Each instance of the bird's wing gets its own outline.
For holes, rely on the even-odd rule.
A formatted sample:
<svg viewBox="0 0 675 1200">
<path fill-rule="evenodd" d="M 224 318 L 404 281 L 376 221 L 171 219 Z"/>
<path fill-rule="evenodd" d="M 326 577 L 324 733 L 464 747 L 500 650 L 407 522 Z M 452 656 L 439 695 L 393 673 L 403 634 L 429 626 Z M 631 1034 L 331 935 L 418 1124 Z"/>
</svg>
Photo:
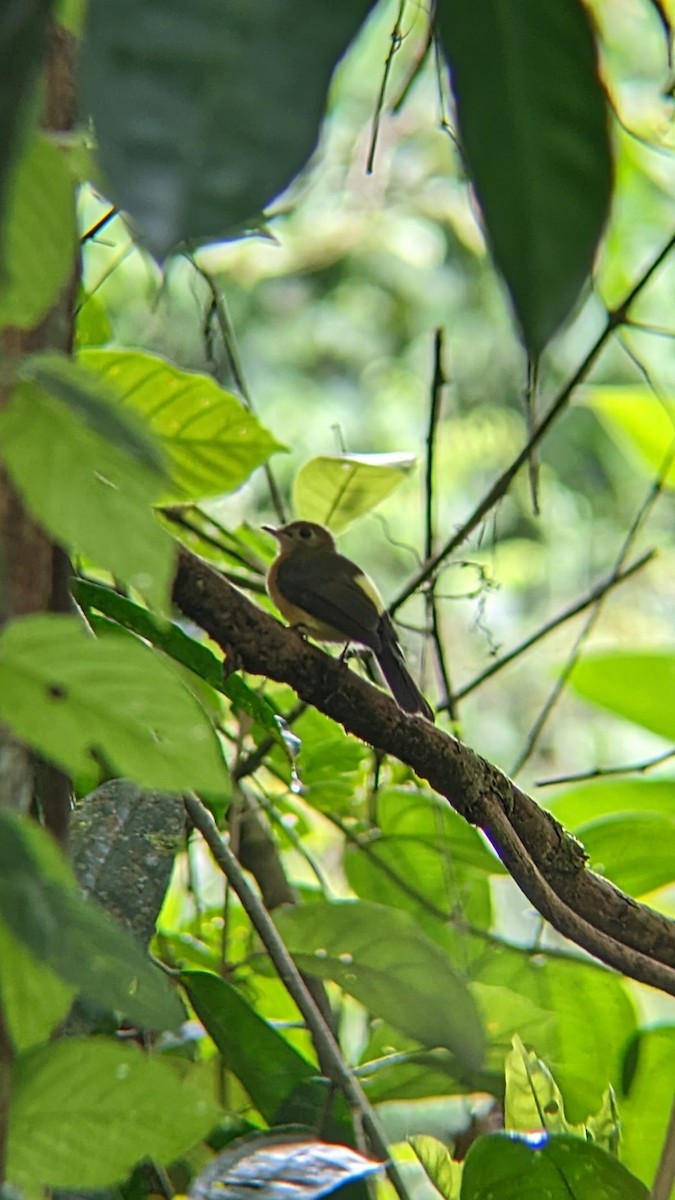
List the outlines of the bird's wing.
<svg viewBox="0 0 675 1200">
<path fill-rule="evenodd" d="M 287 600 L 319 621 L 330 626 L 349 640 L 363 644 L 375 650 L 379 649 L 380 641 L 378 626 L 382 603 L 374 586 L 355 563 L 331 551 L 315 550 L 307 554 L 297 551 L 279 562 L 276 584 Z"/>
</svg>

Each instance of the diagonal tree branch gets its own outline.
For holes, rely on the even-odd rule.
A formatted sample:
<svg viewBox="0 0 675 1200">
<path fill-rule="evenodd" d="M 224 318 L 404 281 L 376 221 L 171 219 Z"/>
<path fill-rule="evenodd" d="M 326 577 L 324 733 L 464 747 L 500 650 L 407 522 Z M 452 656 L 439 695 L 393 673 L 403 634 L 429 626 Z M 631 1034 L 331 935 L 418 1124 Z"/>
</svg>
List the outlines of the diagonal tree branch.
<svg viewBox="0 0 675 1200">
<path fill-rule="evenodd" d="M 457 740 L 419 717 L 411 718 L 402 713 L 391 699 L 356 675 L 349 668 L 303 640 L 255 606 L 208 565 L 181 548 L 174 590 L 175 603 L 225 650 L 231 670 L 239 668 L 290 684 L 302 699 L 342 724 L 347 731 L 404 763 L 424 779 L 470 823 L 482 829 L 527 897 L 556 929 L 607 964 L 636 979 L 675 994 L 675 923 L 636 901 L 588 869 L 581 844 L 498 769 Z"/>
</svg>

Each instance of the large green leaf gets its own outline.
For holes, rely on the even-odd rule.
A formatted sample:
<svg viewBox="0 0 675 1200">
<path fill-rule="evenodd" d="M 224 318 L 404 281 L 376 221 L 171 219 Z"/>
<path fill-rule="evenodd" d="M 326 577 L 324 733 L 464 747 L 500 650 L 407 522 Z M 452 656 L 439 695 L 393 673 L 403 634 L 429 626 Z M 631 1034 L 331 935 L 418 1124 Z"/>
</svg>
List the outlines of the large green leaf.
<svg viewBox="0 0 675 1200">
<path fill-rule="evenodd" d="M 288 947 L 303 971 L 334 981 L 363 1004 L 375 1016 L 380 1017 L 424 1045 L 446 1047 L 471 1068 L 480 1066 L 484 1045 L 484 1034 L 475 999 L 445 954 L 421 932 L 411 915 L 376 904 L 349 901 L 336 903 L 322 902 L 275 914 L 275 920 Z"/>
<path fill-rule="evenodd" d="M 13 1185 L 31 1190 L 43 1187 L 97 1189 L 123 1181 L 141 1158 L 152 1158 L 162 1166 L 181 1156 L 209 1132 L 221 1116 L 219 1108 L 186 1071 L 182 1077 L 168 1062 L 146 1056 L 138 1047 L 100 1038 L 62 1040 L 21 1057 L 16 1066 L 12 1092 L 7 1178 Z"/>
<path fill-rule="evenodd" d="M 387 788 L 377 794 L 377 834 L 350 849 L 345 860 L 347 877 L 354 891 L 362 898 L 405 908 L 419 917 L 430 909 L 447 921 L 460 910 L 466 913 L 465 904 L 471 900 L 476 903 L 480 891 L 489 905 L 487 874 L 504 874 L 503 866 L 482 841 L 479 834 L 443 802 L 429 793 L 403 788 Z"/>
<path fill-rule="evenodd" d="M 108 350 L 85 350 L 80 353 L 80 361 L 113 388 L 122 404 L 143 416 L 165 450 L 171 465 L 173 497 L 184 500 L 218 495 L 235 490 L 273 453 L 284 448 L 243 406 L 237 397 L 221 388 L 208 376 L 179 369 L 159 356 L 139 352 Z"/>
<path fill-rule="evenodd" d="M 36 137 L 21 154 L 11 181 L 7 201 L 7 218 L 4 223 L 1 254 L 4 264 L 3 277 L 0 281 L 0 328 L 10 325 L 24 329 L 33 328 L 45 316 L 74 267 L 76 248 L 76 232 L 73 182 L 62 153 L 43 137 Z"/>
<path fill-rule="evenodd" d="M 481 992 L 488 1034 L 495 1045 L 497 1037 L 503 1039 L 503 1052 L 507 1052 L 513 1034 L 519 1033 L 550 1068 L 562 1092 L 569 1119 L 577 1124 L 600 1107 L 608 1084 L 618 1087 L 621 1080 L 623 1047 L 637 1027 L 635 1010 L 621 978 L 591 963 L 546 956 L 543 952 L 535 957 L 504 947 L 488 947 L 482 961 L 474 968 L 474 978 L 487 987 L 486 993 Z M 505 988 L 514 994 L 508 1024 L 503 1018 L 506 1001 Z M 520 1020 L 518 1001 L 521 997 L 527 1000 Z M 498 987 L 491 1006 L 489 990 Z M 548 1013 L 548 1021 L 541 1018 Z"/>
<path fill-rule="evenodd" d="M 118 1009 L 132 1020 L 149 1028 L 174 1028 L 183 1018 L 182 1008 L 165 979 L 131 935 L 115 924 L 99 909 L 82 898 L 65 861 L 58 858 L 55 845 L 41 828 L 0 812 L 0 918 L 12 935 L 30 954 L 85 996 L 108 1010 Z M 55 1001 L 60 1002 L 61 994 L 57 989 Z M 49 1020 L 53 1014 L 46 1013 L 44 1019 Z M 31 984 L 24 984 L 29 994 Z M 2 975 L 6 968 L 3 960 Z"/>
<path fill-rule="evenodd" d="M 110 406 L 109 398 L 94 376 L 72 367 L 77 372 L 75 388 L 70 368 L 57 374 L 39 369 L 38 374 L 50 391 L 36 382 L 22 382 L 15 387 L 8 407 L 0 415 L 0 454 L 27 507 L 53 538 L 114 573 L 160 607 L 165 606 L 173 567 L 173 544 L 150 510 L 165 486 L 163 473 L 149 461 L 152 446 Z M 64 375 L 68 378 L 64 396 Z"/>
<path fill-rule="evenodd" d="M 628 778 L 602 778 L 566 788 L 553 796 L 548 794 L 551 790 L 543 793 L 552 812 L 568 829 L 575 830 L 581 825 L 598 818 L 616 813 L 627 813 L 634 810 L 640 813 L 651 812 L 675 815 L 675 779 L 662 778 L 652 779 L 638 777 Z"/>
<path fill-rule="evenodd" d="M 283 741 L 274 709 L 267 700 L 236 673 L 225 678 L 222 659 L 206 646 L 189 635 L 177 624 L 155 616 L 152 612 L 110 588 L 79 579 L 74 583 L 74 595 L 89 614 L 93 610 L 104 614 L 125 628 L 137 634 L 228 697 L 235 708 L 246 713 L 281 745 Z"/>
<path fill-rule="evenodd" d="M 220 239 L 254 217 L 287 186 L 304 165 L 315 146 L 332 71 L 369 10 L 371 0 L 315 0 L 310 6 L 300 0 L 260 0 L 255 4 L 193 0 L 187 9 L 181 0 L 117 0 L 92 0 L 89 6 L 82 67 L 83 103 L 95 120 L 102 169 L 108 177 L 110 196 L 132 215 L 152 250 L 162 256 L 183 239 Z"/>
<path fill-rule="evenodd" d="M 175 792 L 190 788 L 209 791 L 227 790 L 227 776 L 218 739 L 206 715 L 174 669 L 160 655 L 134 639 L 107 638 L 99 640 L 89 636 L 74 617 L 50 615 L 26 617 L 7 626 L 0 636 L 0 716 L 21 738 L 72 774 L 88 777 L 101 758 L 117 772 L 142 785 Z"/>
<path fill-rule="evenodd" d="M 491 1134 L 477 1140 L 470 1149 L 465 1162 L 461 1190 L 461 1200 L 486 1200 L 491 1196 L 498 1200 L 581 1200 L 648 1200 L 648 1190 L 616 1158 L 593 1144 L 575 1136 L 564 1134 L 550 1137 L 544 1134 L 534 1134 L 528 1137 L 505 1134 Z"/>
<path fill-rule="evenodd" d="M 536 357 L 568 314 L 590 272 L 594 253 L 608 213 L 612 176 L 606 96 L 598 74 L 591 20 L 580 0 L 484 0 L 478 7 L 473 0 L 442 0 L 438 7 L 438 27 L 450 67 L 463 155 L 478 196 L 495 260 L 507 283 L 528 350 Z"/>
<path fill-rule="evenodd" d="M 0 920 L 0 1000 L 5 1024 L 13 1045 L 19 1050 L 24 1050 L 47 1039 L 53 1030 L 66 1016 L 75 994 L 73 987 L 65 983 L 56 972 L 35 957 L 9 929 L 4 922 Z"/>
<path fill-rule="evenodd" d="M 182 973 L 181 978 L 197 1015 L 216 1044 L 226 1067 L 234 1072 L 264 1119 L 271 1125 L 281 1108 L 297 1087 L 317 1074 L 317 1069 L 299 1054 L 282 1035 L 260 1016 L 237 989 L 214 974 L 196 971 Z"/>
<path fill-rule="evenodd" d="M 622 1123 L 622 1158 L 628 1167 L 646 1181 L 651 1182 L 654 1177 L 666 1136 L 673 1100 L 673 1081 L 675 1077 L 675 1024 L 665 1024 L 640 1031 L 627 1048 L 626 1058 L 624 1095 L 618 1097 Z"/>
<path fill-rule="evenodd" d="M 589 855 L 589 867 L 610 879 L 623 890 L 636 897 L 668 885 L 675 880 L 675 814 L 639 813 L 609 815 L 580 827 L 575 831 Z"/>
<path fill-rule="evenodd" d="M 664 652 L 613 652 L 588 655 L 575 666 L 570 679 L 571 685 L 577 693 L 586 699 L 671 741 L 675 740 L 675 707 L 672 702 L 675 692 L 675 653 Z"/>
<path fill-rule="evenodd" d="M 298 517 L 328 526 L 338 534 L 354 520 L 373 509 L 404 481 L 415 463 L 414 456 L 403 454 L 374 454 L 368 455 L 319 456 L 305 463 L 296 476 L 293 487 L 293 507 Z"/>
<path fill-rule="evenodd" d="M 600 418 L 619 446 L 651 474 L 661 468 L 671 450 L 675 436 L 675 409 L 647 386 L 601 386 L 587 390 L 584 397 L 586 402 Z M 665 483 L 669 488 L 675 486 L 675 465 L 671 464 L 666 475 Z"/>
</svg>

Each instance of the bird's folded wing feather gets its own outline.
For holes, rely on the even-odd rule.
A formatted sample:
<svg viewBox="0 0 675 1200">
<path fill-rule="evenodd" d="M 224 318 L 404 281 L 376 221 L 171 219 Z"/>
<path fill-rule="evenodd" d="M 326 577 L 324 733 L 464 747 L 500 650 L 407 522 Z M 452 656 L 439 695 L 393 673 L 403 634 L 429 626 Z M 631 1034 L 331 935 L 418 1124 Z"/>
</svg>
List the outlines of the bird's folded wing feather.
<svg viewBox="0 0 675 1200">
<path fill-rule="evenodd" d="M 374 586 L 351 561 L 330 551 L 319 551 L 313 551 L 310 557 L 297 552 L 280 562 L 277 577 L 277 585 L 285 597 L 295 605 L 314 617 L 344 634 L 345 639 L 361 643 L 377 650 L 380 642 L 378 631 L 380 600 Z"/>
</svg>

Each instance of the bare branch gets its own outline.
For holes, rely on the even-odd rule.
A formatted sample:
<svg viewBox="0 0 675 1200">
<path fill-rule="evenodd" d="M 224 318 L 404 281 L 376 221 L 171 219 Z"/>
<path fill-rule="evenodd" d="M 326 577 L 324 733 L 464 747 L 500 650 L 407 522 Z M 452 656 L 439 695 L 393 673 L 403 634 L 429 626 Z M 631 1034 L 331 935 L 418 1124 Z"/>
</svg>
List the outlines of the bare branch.
<svg viewBox="0 0 675 1200">
<path fill-rule="evenodd" d="M 264 945 L 281 980 L 301 1013 L 314 1040 L 323 1068 L 343 1093 L 351 1108 L 358 1114 L 374 1150 L 387 1164 L 387 1172 L 400 1200 L 408 1200 L 407 1194 L 396 1167 L 389 1161 L 389 1152 L 385 1133 L 361 1086 L 345 1061 L 333 1034 L 312 997 L 293 960 L 264 906 L 249 885 L 238 861 L 221 836 L 210 813 L 195 795 L 189 794 L 184 797 L 185 808 L 191 820 L 207 842 L 215 861 L 236 893 L 253 926 Z"/>
<path fill-rule="evenodd" d="M 517 456 L 496 481 L 463 524 L 423 565 L 409 580 L 396 597 L 389 610 L 393 613 L 416 591 L 434 575 L 445 560 L 468 538 L 507 491 L 523 465 L 529 460 L 531 453 L 567 406 L 576 388 L 586 377 L 611 335 L 626 321 L 630 308 L 675 246 L 675 234 L 673 234 L 648 266 L 620 304 L 608 312 L 605 325 L 586 355 L 552 402 L 547 412 Z"/>
<path fill-rule="evenodd" d="M 463 699 L 494 675 L 515 660 L 550 633 L 561 627 L 566 622 L 579 614 L 619 584 L 627 580 L 655 557 L 657 551 L 651 550 L 646 552 L 628 567 L 618 573 L 614 572 L 584 597 L 553 618 L 507 653 L 492 663 L 483 671 L 454 693 L 453 700 L 458 701 Z"/>
</svg>

